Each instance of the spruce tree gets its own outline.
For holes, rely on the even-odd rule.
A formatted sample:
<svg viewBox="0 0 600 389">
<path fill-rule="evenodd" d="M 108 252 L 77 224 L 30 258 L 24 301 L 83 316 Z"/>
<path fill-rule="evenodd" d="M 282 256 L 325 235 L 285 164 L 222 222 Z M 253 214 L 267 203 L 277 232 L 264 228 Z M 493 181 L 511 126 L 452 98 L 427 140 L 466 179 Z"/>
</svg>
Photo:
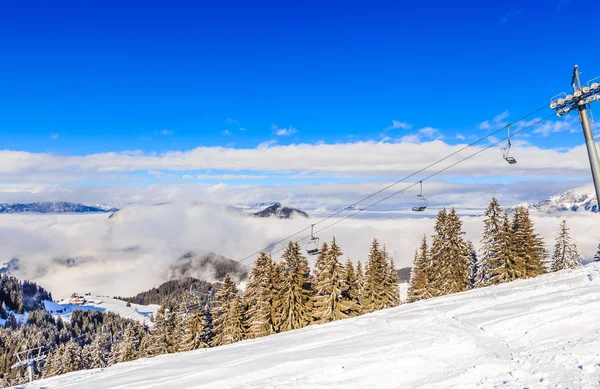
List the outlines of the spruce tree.
<svg viewBox="0 0 600 389">
<path fill-rule="evenodd" d="M 556 237 L 556 240 L 554 252 L 552 259 L 551 271 L 556 271 L 576 268 L 581 266 L 582 256 L 575 241 L 571 236 L 565 220 L 563 220 L 560 225 L 560 229 Z"/>
<path fill-rule="evenodd" d="M 282 273 L 281 295 L 281 306 L 280 331 L 286 331 L 301 328 L 309 324 L 311 320 L 312 309 L 311 298 L 311 289 L 309 279 L 310 275 L 308 262 L 305 257 L 301 254 L 301 249 L 298 243 L 290 242 L 287 247 L 282 256 L 283 262 L 287 269 Z"/>
<path fill-rule="evenodd" d="M 61 356 L 62 368 L 62 372 L 57 374 L 62 374 L 83 369 L 82 351 L 80 346 L 72 340 L 66 343 L 63 352 Z"/>
<path fill-rule="evenodd" d="M 230 302 L 227 313 L 224 318 L 222 330 L 220 337 L 220 344 L 228 344 L 243 340 L 246 338 L 246 330 L 245 326 L 244 313 L 242 309 L 242 305 L 239 297 L 235 296 Z"/>
<path fill-rule="evenodd" d="M 428 293 L 431 297 L 438 296 L 445 294 L 443 289 L 444 279 L 441 272 L 442 267 L 446 263 L 447 237 L 447 224 L 446 220 L 448 215 L 448 211 L 444 208 L 438 212 L 438 213 L 434 227 L 434 234 L 432 237 L 432 243 L 430 251 L 429 281 L 428 286 Z"/>
<path fill-rule="evenodd" d="M 353 302 L 343 298 L 343 293 L 347 288 L 344 277 L 345 275 L 345 270 L 338 259 L 343 255 L 334 238 L 331 245 L 325 254 L 325 258 L 316 271 L 314 289 L 315 296 L 314 301 L 313 317 L 317 323 L 323 323 L 337 320 L 349 317 L 357 308 Z"/>
<path fill-rule="evenodd" d="M 496 198 L 493 197 L 488 206 L 484 214 L 484 228 L 481 240 L 481 246 L 479 252 L 480 261 L 473 281 L 476 287 L 486 286 L 489 285 L 490 273 L 490 267 L 492 262 L 498 262 L 498 256 L 500 235 L 502 227 L 504 213 Z"/>
<path fill-rule="evenodd" d="M 223 344 L 223 331 L 225 318 L 230 308 L 230 303 L 238 297 L 238 291 L 236 286 L 230 275 L 227 273 L 220 288 L 216 293 L 215 296 L 214 306 L 212 310 L 213 325 L 212 329 L 214 334 L 213 343 L 215 345 L 219 345 Z"/>
<path fill-rule="evenodd" d="M 360 313 L 359 296 L 360 290 L 360 286 L 358 281 L 356 272 L 354 268 L 353 262 L 348 258 L 345 265 L 344 279 L 345 289 L 342 294 L 343 298 L 347 301 L 350 301 L 354 303 L 354 309 L 349 312 L 349 316 L 356 316 Z"/>
<path fill-rule="evenodd" d="M 415 257 L 413 263 L 408 293 L 408 303 L 430 298 L 434 296 L 433 289 L 433 270 L 429 254 L 429 249 L 427 243 L 427 237 L 424 235 L 419 248 L 415 252 Z"/>
<path fill-rule="evenodd" d="M 543 241 L 534 231 L 534 227 L 529 215 L 529 211 L 524 207 L 518 207 L 515 211 L 513 220 L 512 237 L 512 249 L 518 260 L 522 262 L 525 270 L 524 274 L 524 278 L 528 278 L 535 277 L 546 272 L 545 263 L 546 252 Z"/>
<path fill-rule="evenodd" d="M 486 285 L 495 285 L 501 283 L 508 282 L 525 277 L 526 268 L 524 263 L 514 252 L 514 242 L 513 231 L 507 213 L 505 212 L 502 219 L 502 226 L 495 245 L 495 255 L 489 262 L 489 278 Z"/>
<path fill-rule="evenodd" d="M 249 276 L 244 297 L 244 302 L 248 309 L 247 315 L 248 319 L 248 338 L 256 338 L 276 333 L 278 326 L 279 294 L 279 275 L 277 267 L 273 262 L 271 256 L 261 252 Z"/>
<path fill-rule="evenodd" d="M 470 274 L 469 279 L 470 287 L 471 289 L 477 287 L 478 278 L 481 274 L 480 267 L 481 269 L 481 264 L 478 258 L 477 253 L 472 242 L 468 240 L 467 244 L 469 253 L 470 253 L 469 258 L 470 258 L 469 265 L 469 270 Z"/>
<path fill-rule="evenodd" d="M 598 246 L 598 250 L 594 256 L 593 259 L 593 261 L 598 262 L 600 262 L 600 243 Z"/>
<path fill-rule="evenodd" d="M 92 344 L 90 359 L 90 366 L 93 368 L 102 368 L 106 367 L 106 356 L 104 348 L 101 343 L 100 339 L 96 338 Z"/>
<path fill-rule="evenodd" d="M 368 261 L 365 269 L 364 280 L 364 284 L 361 292 L 360 303 L 363 313 L 372 312 L 384 308 L 388 301 L 385 287 L 386 265 L 383 252 L 379 249 L 379 243 L 377 239 L 373 239 L 369 253 Z"/>
<path fill-rule="evenodd" d="M 470 273 L 469 269 L 470 253 L 467 243 L 463 238 L 462 223 L 454 208 L 446 215 L 444 230 L 445 236 L 440 264 L 437 268 L 438 276 L 438 282 L 441 294 L 447 294 L 461 292 L 470 289 L 470 283 L 469 279 Z"/>
<path fill-rule="evenodd" d="M 358 285 L 359 290 L 359 294 L 362 289 L 363 289 L 364 283 L 364 274 L 362 265 L 360 260 L 357 261 L 356 270 L 356 281 Z"/>
<path fill-rule="evenodd" d="M 393 307 L 398 306 L 400 302 L 399 281 L 397 272 L 393 258 L 389 256 L 386 248 L 384 244 L 384 246 L 382 254 L 385 262 L 386 267 L 385 280 L 385 291 L 387 300 L 386 307 Z"/>
</svg>

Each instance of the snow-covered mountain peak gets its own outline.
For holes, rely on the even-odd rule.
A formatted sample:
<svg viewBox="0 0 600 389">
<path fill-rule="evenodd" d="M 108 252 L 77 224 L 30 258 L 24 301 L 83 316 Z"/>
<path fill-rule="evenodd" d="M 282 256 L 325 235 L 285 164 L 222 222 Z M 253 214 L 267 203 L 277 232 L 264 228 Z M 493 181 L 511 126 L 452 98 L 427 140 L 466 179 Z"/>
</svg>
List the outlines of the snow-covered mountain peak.
<svg viewBox="0 0 600 389">
<path fill-rule="evenodd" d="M 587 211 L 592 212 L 598 212 L 598 204 L 595 193 L 594 188 L 590 186 L 586 186 L 570 190 L 561 194 L 555 195 L 548 198 L 535 204 L 523 203 L 512 208 L 523 206 L 531 210 L 547 213 L 570 211 L 575 212 L 583 212 Z"/>
</svg>

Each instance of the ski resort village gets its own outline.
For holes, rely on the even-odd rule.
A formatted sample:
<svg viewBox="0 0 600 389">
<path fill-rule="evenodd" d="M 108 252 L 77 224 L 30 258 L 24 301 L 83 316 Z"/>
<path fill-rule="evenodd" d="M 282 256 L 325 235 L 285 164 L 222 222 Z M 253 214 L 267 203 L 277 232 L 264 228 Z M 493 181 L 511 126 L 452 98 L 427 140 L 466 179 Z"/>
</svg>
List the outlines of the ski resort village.
<svg viewBox="0 0 600 389">
<path fill-rule="evenodd" d="M 135 1 L 4 2 L 0 7 L 0 267 L 0 388 L 23 389 L 600 389 L 600 129 L 594 111 L 600 108 L 600 59 L 597 26 L 600 2 L 562 0 L 517 2 L 460 0 L 456 2 L 277 2 Z"/>
</svg>

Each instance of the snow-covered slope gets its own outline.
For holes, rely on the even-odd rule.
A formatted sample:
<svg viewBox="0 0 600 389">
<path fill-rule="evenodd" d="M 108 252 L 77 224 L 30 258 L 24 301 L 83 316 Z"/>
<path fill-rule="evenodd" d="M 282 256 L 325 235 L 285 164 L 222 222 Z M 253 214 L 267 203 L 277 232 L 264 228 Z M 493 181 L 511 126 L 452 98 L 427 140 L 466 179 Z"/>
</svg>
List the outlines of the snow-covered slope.
<svg viewBox="0 0 600 389">
<path fill-rule="evenodd" d="M 598 205 L 594 189 L 593 187 L 584 187 L 571 190 L 558 195 L 552 196 L 540 202 L 533 204 L 524 203 L 519 205 L 527 207 L 528 209 L 547 213 L 549 213 L 568 211 L 579 212 L 585 211 L 594 212 L 598 212 Z"/>
<path fill-rule="evenodd" d="M 150 327 L 154 326 L 150 319 L 151 314 L 155 317 L 159 306 L 154 304 L 146 305 L 130 304 L 131 306 L 127 308 L 127 302 L 122 300 L 100 296 L 84 296 L 87 302 L 82 305 L 76 305 L 70 304 L 68 299 L 56 303 L 49 301 L 44 301 L 45 309 L 50 312 L 56 317 L 60 316 L 64 320 L 70 320 L 73 311 L 78 309 L 83 310 L 96 310 L 104 312 L 106 311 L 116 313 L 122 317 L 146 323 Z"/>
<path fill-rule="evenodd" d="M 541 277 L 410 304 L 324 325 L 315 325 L 299 330 L 216 348 L 163 356 L 120 364 L 106 369 L 77 372 L 37 382 L 29 387 L 40 388 L 213 388 L 450 388 L 566 388 L 596 388 L 600 386 L 600 264 L 596 263 L 577 270 L 550 274 Z"/>
</svg>

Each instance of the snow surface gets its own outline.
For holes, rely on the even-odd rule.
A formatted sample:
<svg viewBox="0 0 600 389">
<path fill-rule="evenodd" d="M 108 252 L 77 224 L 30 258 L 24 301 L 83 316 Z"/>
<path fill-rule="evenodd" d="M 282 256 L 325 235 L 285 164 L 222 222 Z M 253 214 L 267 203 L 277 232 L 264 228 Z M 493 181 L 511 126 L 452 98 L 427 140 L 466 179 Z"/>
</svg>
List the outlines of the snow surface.
<svg viewBox="0 0 600 389">
<path fill-rule="evenodd" d="M 28 388 L 217 388 L 469 388 L 473 387 L 484 388 L 592 388 L 600 386 L 600 262 L 579 269 L 550 274 L 530 280 L 524 280 L 401 306 L 354 318 L 220 347 L 139 360 L 106 368 L 77 372 L 36 382 Z"/>
<path fill-rule="evenodd" d="M 56 303 L 49 301 L 44 301 L 45 309 L 56 317 L 60 317 L 64 320 L 69 321 L 74 310 L 88 310 L 107 311 L 115 313 L 123 317 L 143 322 L 152 328 L 155 324 L 150 321 L 151 314 L 155 317 L 159 306 L 154 304 L 147 305 L 131 304 L 131 307 L 126 307 L 127 303 L 123 300 L 100 296 L 84 296 L 87 301 L 84 305 L 73 305 L 69 304 L 69 298 Z"/>
</svg>

